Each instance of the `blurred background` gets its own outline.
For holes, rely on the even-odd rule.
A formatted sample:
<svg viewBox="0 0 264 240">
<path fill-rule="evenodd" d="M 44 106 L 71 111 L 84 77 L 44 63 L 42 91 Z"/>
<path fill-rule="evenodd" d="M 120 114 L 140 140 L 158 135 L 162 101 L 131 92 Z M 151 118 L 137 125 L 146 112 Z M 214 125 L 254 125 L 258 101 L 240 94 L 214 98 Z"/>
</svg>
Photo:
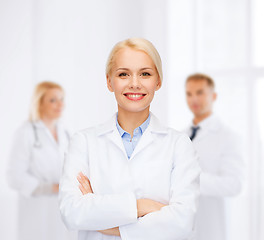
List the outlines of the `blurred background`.
<svg viewBox="0 0 264 240">
<path fill-rule="evenodd" d="M 8 0 L 0 0 L 0 165 L 0 239 L 18 240 L 16 233 L 17 223 L 17 194 L 7 186 L 5 173 L 10 145 L 14 132 L 28 116 L 31 94 L 36 83 L 45 80 L 50 80 L 62 84 L 66 91 L 66 105 L 63 121 L 72 133 L 80 129 L 88 127 L 109 118 L 116 110 L 114 96 L 107 90 L 104 70 L 107 57 L 113 45 L 118 41 L 131 37 L 144 37 L 151 41 L 157 48 L 163 60 L 164 82 L 162 89 L 156 94 L 151 110 L 166 124 L 178 130 L 182 130 L 190 123 L 192 116 L 187 107 L 185 100 L 184 82 L 188 75 L 195 72 L 201 72 L 211 75 L 215 81 L 218 97 L 215 107 L 215 112 L 244 139 L 245 147 L 244 152 L 247 170 L 247 184 L 243 193 L 230 203 L 228 213 L 228 236 L 230 240 L 257 240 L 264 239 L 264 165 L 263 161 L 264 117 L 264 0 L 258 0 L 120 0 L 99 0 L 95 1 L 83 0 Z"/>
</svg>

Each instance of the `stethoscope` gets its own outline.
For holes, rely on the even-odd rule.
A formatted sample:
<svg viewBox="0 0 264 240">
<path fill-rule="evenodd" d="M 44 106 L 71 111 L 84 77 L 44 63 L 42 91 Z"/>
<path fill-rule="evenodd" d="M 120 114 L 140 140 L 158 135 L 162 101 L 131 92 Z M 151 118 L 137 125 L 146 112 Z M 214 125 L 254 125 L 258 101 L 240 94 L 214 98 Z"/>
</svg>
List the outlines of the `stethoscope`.
<svg viewBox="0 0 264 240">
<path fill-rule="evenodd" d="M 34 135 L 34 145 L 32 145 L 36 148 L 41 148 L 42 146 L 40 141 L 39 140 L 39 139 L 36 126 L 35 123 L 32 122 L 32 124 Z"/>
<path fill-rule="evenodd" d="M 37 133 L 37 128 L 34 122 L 31 122 L 32 124 L 34 135 L 34 148 L 42 148 L 42 145 L 39 139 L 38 132 Z M 69 133 L 65 130 L 66 135 L 69 141 L 70 138 Z"/>
</svg>

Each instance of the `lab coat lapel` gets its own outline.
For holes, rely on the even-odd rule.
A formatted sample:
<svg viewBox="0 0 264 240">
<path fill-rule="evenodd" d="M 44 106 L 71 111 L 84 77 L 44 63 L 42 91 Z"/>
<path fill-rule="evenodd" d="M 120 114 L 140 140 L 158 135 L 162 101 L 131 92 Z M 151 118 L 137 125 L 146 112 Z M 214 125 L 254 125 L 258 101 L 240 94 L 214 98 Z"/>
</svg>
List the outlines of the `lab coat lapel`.
<svg viewBox="0 0 264 240">
<path fill-rule="evenodd" d="M 104 124 L 100 125 L 98 128 L 97 135 L 99 136 L 104 135 L 114 144 L 127 156 L 123 142 L 121 137 L 117 129 L 116 124 L 116 119 L 117 115 L 115 113 L 112 118 Z"/>
<path fill-rule="evenodd" d="M 40 119 L 39 121 L 35 122 L 35 126 L 38 128 L 43 130 L 47 136 L 52 145 L 54 145 L 54 147 L 58 148 L 58 144 L 52 135 L 52 134 L 46 126 Z M 58 134 L 58 131 L 57 132 Z"/>
<path fill-rule="evenodd" d="M 130 160 L 132 159 L 139 153 L 151 144 L 155 139 L 155 134 L 167 134 L 167 128 L 161 125 L 158 119 L 151 113 L 150 114 L 150 121 L 149 125 L 143 134 L 141 138 L 133 152 L 130 158 Z"/>
<path fill-rule="evenodd" d="M 151 113 L 150 114 L 150 121 L 149 125 L 143 134 L 135 149 L 132 154 L 130 158 L 130 160 L 153 142 L 155 138 L 154 138 L 153 134 L 166 134 L 167 132 L 167 128 L 163 127 L 159 122 L 157 118 Z M 104 124 L 99 126 L 97 131 L 97 135 L 100 136 L 104 135 L 123 152 L 127 159 L 127 154 L 121 137 L 117 129 L 116 124 L 116 119 L 117 115 L 115 114 L 109 121 Z"/>
<path fill-rule="evenodd" d="M 110 142 L 111 141 L 124 153 L 127 158 L 127 154 L 125 149 L 124 144 L 120 135 L 116 127 L 111 133 L 106 136 L 109 138 Z"/>
<path fill-rule="evenodd" d="M 57 127 L 58 141 L 57 143 L 55 140 L 55 142 L 59 149 L 62 154 L 64 154 L 65 149 L 67 149 L 70 138 L 70 135 L 69 137 L 68 133 L 66 129 L 65 130 L 61 123 L 58 123 Z"/>
<path fill-rule="evenodd" d="M 195 141 L 199 141 L 205 137 L 206 135 L 207 137 L 208 129 L 201 129 L 200 131 L 198 130 L 196 137 L 192 140 Z"/>
<path fill-rule="evenodd" d="M 140 139 L 130 158 L 130 160 L 141 151 L 144 149 L 153 142 L 153 138 L 154 139 L 150 130 L 149 127 L 148 127 L 143 134 Z"/>
<path fill-rule="evenodd" d="M 218 118 L 214 115 L 211 116 L 207 118 L 209 119 L 205 119 L 201 124 L 201 129 L 200 133 L 199 130 L 197 136 L 194 140 L 195 141 L 199 141 L 205 137 L 208 136 L 208 133 L 212 132 L 217 132 L 219 129 L 219 123 Z"/>
</svg>

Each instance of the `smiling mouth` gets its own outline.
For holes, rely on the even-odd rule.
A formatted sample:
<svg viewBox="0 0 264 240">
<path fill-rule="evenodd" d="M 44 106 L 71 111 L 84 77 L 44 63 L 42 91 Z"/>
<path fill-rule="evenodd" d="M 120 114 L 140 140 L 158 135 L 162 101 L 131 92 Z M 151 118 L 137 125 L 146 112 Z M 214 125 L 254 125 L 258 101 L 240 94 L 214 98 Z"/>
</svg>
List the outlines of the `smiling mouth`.
<svg viewBox="0 0 264 240">
<path fill-rule="evenodd" d="M 126 98 L 130 100 L 137 101 L 142 99 L 147 95 L 145 94 L 140 94 L 136 93 L 138 94 L 134 93 L 127 93 L 123 95 L 127 97 Z"/>
</svg>

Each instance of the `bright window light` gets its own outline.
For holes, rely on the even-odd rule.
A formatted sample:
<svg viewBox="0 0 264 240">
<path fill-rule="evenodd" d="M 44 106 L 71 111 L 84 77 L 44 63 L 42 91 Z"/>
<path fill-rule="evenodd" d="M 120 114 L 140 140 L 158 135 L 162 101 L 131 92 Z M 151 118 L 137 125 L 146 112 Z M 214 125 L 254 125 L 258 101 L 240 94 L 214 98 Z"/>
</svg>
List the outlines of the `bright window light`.
<svg viewBox="0 0 264 240">
<path fill-rule="evenodd" d="M 262 0 L 254 0 L 253 3 L 253 10 L 252 14 L 253 20 L 252 18 L 253 24 L 253 62 L 254 66 L 259 67 L 263 67 L 264 65 L 264 30 L 263 32 L 264 26 L 263 27 L 264 19 L 264 13 L 263 15 L 264 9 L 264 1 Z"/>
<path fill-rule="evenodd" d="M 256 98 L 257 114 L 257 118 L 260 131 L 260 135 L 263 143 L 264 143 L 264 93 L 263 95 L 264 89 L 264 78 L 260 78 L 262 79 L 258 79 L 256 85 Z"/>
</svg>

